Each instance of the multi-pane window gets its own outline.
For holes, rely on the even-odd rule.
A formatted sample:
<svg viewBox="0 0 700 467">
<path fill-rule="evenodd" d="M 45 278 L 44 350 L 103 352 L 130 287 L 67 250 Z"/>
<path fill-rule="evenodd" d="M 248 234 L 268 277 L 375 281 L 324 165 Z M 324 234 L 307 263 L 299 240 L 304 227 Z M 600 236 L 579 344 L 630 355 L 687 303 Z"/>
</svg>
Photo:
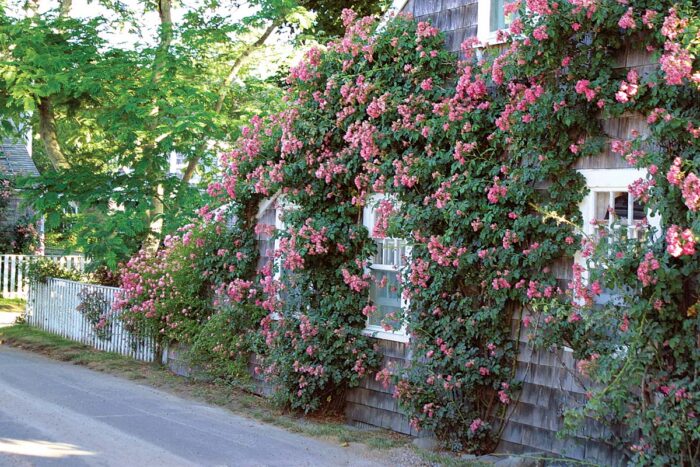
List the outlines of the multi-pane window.
<svg viewBox="0 0 700 467">
<path fill-rule="evenodd" d="M 638 180 L 646 178 L 646 171 L 637 169 L 586 169 L 578 171 L 586 178 L 587 185 L 590 190 L 581 205 L 581 211 L 584 223 L 584 233 L 593 238 L 597 237 L 601 226 L 615 227 L 626 231 L 618 233 L 627 238 L 638 238 L 643 230 L 644 219 L 651 225 L 658 225 L 658 219 L 648 216 L 643 205 L 629 192 L 629 186 Z"/>
<path fill-rule="evenodd" d="M 589 219 L 588 226 L 594 230 L 590 233 L 596 237 L 600 226 L 606 226 L 611 230 L 614 224 L 618 229 L 625 229 L 627 232 L 618 232 L 627 238 L 637 238 L 646 215 L 643 207 L 627 190 L 623 191 L 613 190 L 603 190 L 597 189 L 591 191 L 590 195 L 592 199 L 587 208 L 593 212 L 583 214 Z"/>
<path fill-rule="evenodd" d="M 377 253 L 373 259 L 370 269 L 372 278 L 370 289 L 370 300 L 377 310 L 368 317 L 368 329 L 399 330 L 403 329 L 402 320 L 402 310 L 403 304 L 399 278 L 400 270 L 404 263 L 406 255 L 406 246 L 404 241 L 397 239 L 376 239 Z"/>
<path fill-rule="evenodd" d="M 275 244 L 274 231 L 277 227 L 278 221 L 278 215 L 277 204 L 275 200 L 270 200 L 266 204 L 258 215 L 257 240 L 259 255 L 257 270 L 260 271 L 268 266 L 272 266 L 274 259 Z"/>
<path fill-rule="evenodd" d="M 603 232 L 609 241 L 614 241 L 618 239 L 641 239 L 649 226 L 659 227 L 659 217 L 650 216 L 642 204 L 629 191 L 629 186 L 638 180 L 646 178 L 646 171 L 637 169 L 586 169 L 578 171 L 585 177 L 589 191 L 580 206 L 583 223 L 583 232 L 590 240 L 598 240 Z M 595 300 L 599 303 L 608 303 L 619 295 L 616 291 L 605 289 Z M 583 275 L 583 280 L 588 281 L 590 265 L 581 251 L 576 258 L 576 262 L 587 269 Z"/>
<path fill-rule="evenodd" d="M 511 15 L 505 16 L 504 6 L 511 1 L 505 0 L 479 0 L 477 16 L 478 21 L 477 26 L 477 36 L 481 43 L 486 45 L 498 42 L 498 32 L 509 27 L 512 20 Z"/>
<path fill-rule="evenodd" d="M 366 329 L 369 334 L 386 339 L 401 340 L 407 339 L 406 328 L 403 318 L 403 312 L 408 304 L 402 297 L 400 278 L 401 271 L 406 262 L 408 254 L 406 242 L 401 239 L 373 236 L 376 246 L 376 253 L 368 267 L 368 271 L 371 277 L 369 296 L 370 304 L 375 307 L 375 311 L 368 316 Z M 381 195 L 374 195 L 365 207 L 363 215 L 363 223 L 372 236 L 375 232 L 375 226 L 377 222 L 377 213 L 375 209 L 378 203 L 384 199 Z"/>
<path fill-rule="evenodd" d="M 257 270 L 259 272 L 266 268 L 276 266 L 273 272 L 275 281 L 281 286 L 278 290 L 277 295 L 278 300 L 288 309 L 301 310 L 303 298 L 295 282 L 295 273 L 285 268 L 283 261 L 276 257 L 276 253 L 279 247 L 278 241 L 275 237 L 275 231 L 285 230 L 283 219 L 284 213 L 296 208 L 287 202 L 280 196 L 263 201 L 260 206 L 257 219 L 256 236 L 259 255 Z M 279 314 L 273 313 L 273 318 L 278 320 Z"/>
</svg>

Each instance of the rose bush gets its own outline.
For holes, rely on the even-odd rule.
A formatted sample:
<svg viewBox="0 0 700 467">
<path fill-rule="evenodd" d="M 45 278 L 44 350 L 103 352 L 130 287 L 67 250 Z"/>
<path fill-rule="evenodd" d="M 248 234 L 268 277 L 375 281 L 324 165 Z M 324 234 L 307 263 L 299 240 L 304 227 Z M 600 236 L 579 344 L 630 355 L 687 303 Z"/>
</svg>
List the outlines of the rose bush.
<svg viewBox="0 0 700 467">
<path fill-rule="evenodd" d="M 305 411 L 338 407 L 344 391 L 379 366 L 379 356 L 363 330 L 373 307 L 368 295 L 372 280 L 366 269 L 376 249 L 370 235 L 405 238 L 411 247 L 410 260 L 402 271 L 401 290 L 409 304 L 401 321 L 408 323 L 414 355 L 408 367 L 382 370 L 376 378 L 395 384 L 395 394 L 417 428 L 432 430 L 451 448 L 482 452 L 494 450 L 511 401 L 517 399 L 515 323 L 522 319 L 531 339 L 544 346 L 571 345 L 595 384 L 588 403 L 578 412 L 604 420 L 626 422 L 627 430 L 616 430 L 613 442 L 637 463 L 689 463 L 697 456 L 697 282 L 698 140 L 700 136 L 697 10 L 691 1 L 529 0 L 506 5 L 507 14 L 516 13 L 498 48 L 478 48 L 475 39 L 464 42 L 460 61 L 443 49 L 443 35 L 432 25 L 399 15 L 378 29 L 375 21 L 344 12 L 347 35 L 323 48 L 312 49 L 288 77 L 287 109 L 280 114 L 253 120 L 232 152 L 221 157 L 226 174 L 208 190 L 219 202 L 235 206 L 234 234 L 223 247 L 220 238 L 207 240 L 227 253 L 194 256 L 223 262 L 216 272 L 216 289 L 232 303 L 258 307 L 268 314 L 260 323 L 261 370 L 274 384 L 280 401 Z M 630 193 L 661 217 L 660 231 L 608 243 L 582 238 L 580 204 L 587 191 L 584 178 L 573 168 L 578 159 L 599 155 L 608 144 L 632 166 L 647 168 L 648 177 L 629 186 Z M 207 314 L 180 320 L 158 310 L 170 278 L 161 267 L 139 258 L 133 266 L 144 279 L 133 277 L 133 307 L 140 316 L 157 317 L 156 331 L 194 336 Z M 652 132 L 633 141 L 608 141 L 600 121 L 636 114 L 647 115 Z M 577 262 L 569 289 L 559 282 L 552 265 L 581 251 L 591 258 L 589 280 Z M 277 231 L 256 220 L 261 200 L 278 196 L 285 228 Z M 266 231 L 276 240 L 275 260 L 258 270 L 254 233 Z M 632 48 L 650 54 L 660 65 L 637 70 L 620 68 L 619 57 Z M 363 227 L 362 211 L 375 193 L 384 195 L 374 233 Z M 604 288 L 620 291 L 625 303 L 594 304 Z M 621 338 L 610 339 L 611 329 L 620 329 Z"/>
<path fill-rule="evenodd" d="M 143 251 L 131 259 L 121 271 L 120 289 L 113 309 L 136 335 L 150 334 L 157 336 L 158 342 L 162 344 L 174 341 L 191 345 L 202 332 L 203 326 L 218 313 L 217 308 L 220 292 L 220 286 L 226 279 L 249 273 L 247 269 L 254 268 L 254 259 L 246 260 L 242 252 L 247 248 L 255 252 L 252 234 L 247 242 L 238 237 L 236 230 L 226 226 L 229 214 L 225 208 L 215 213 L 204 208 L 199 212 L 202 218 L 200 222 L 183 227 L 177 234 L 166 238 L 163 247 L 154 256 Z M 206 353 L 213 351 L 199 340 L 196 350 Z M 247 354 L 240 353 L 233 357 L 247 360 Z M 232 256 L 228 254 L 233 247 L 238 253 Z M 216 317 L 217 322 L 222 323 L 220 318 Z"/>
</svg>

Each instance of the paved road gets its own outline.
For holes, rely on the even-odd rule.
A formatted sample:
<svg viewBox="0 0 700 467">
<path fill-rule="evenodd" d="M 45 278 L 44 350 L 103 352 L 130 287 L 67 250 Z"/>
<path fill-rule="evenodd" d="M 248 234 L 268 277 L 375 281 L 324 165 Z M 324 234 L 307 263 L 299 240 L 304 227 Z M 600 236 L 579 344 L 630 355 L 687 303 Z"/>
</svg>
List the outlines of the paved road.
<svg viewBox="0 0 700 467">
<path fill-rule="evenodd" d="M 175 466 L 210 465 L 256 466 L 262 465 L 291 466 L 379 465 L 357 451 L 295 434 L 232 414 L 224 410 L 184 399 L 122 379 L 21 351 L 0 346 L 0 466 L 50 465 L 73 466 L 89 465 L 112 466 Z"/>
</svg>

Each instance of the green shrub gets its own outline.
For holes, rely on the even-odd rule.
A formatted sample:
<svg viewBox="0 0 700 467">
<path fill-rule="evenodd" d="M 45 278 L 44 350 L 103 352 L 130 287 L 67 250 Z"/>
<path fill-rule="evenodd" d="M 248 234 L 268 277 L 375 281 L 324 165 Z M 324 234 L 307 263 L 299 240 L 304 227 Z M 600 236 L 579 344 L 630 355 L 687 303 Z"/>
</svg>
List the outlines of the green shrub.
<svg viewBox="0 0 700 467">
<path fill-rule="evenodd" d="M 82 281 L 86 280 L 85 275 L 74 269 L 64 267 L 48 258 L 38 258 L 29 262 L 25 267 L 24 273 L 26 278 L 31 282 L 37 282 L 46 283 L 49 278 L 54 278 L 78 281 Z"/>
<path fill-rule="evenodd" d="M 261 308 L 251 305 L 245 305 L 233 303 L 225 305 L 208 319 L 193 339 L 189 355 L 192 364 L 202 367 L 207 373 L 216 378 L 227 382 L 244 381 L 249 378 L 248 363 L 251 352 L 251 342 L 258 324 L 265 314 Z"/>
</svg>

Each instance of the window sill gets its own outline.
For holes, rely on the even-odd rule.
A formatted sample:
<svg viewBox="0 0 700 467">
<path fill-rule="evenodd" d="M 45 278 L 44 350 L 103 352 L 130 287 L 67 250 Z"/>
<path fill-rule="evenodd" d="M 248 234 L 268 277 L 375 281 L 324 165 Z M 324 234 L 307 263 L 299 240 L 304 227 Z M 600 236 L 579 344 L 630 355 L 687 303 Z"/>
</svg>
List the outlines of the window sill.
<svg viewBox="0 0 700 467">
<path fill-rule="evenodd" d="M 363 329 L 363 335 L 370 337 L 376 338 L 381 340 L 385 340 L 404 343 L 408 343 L 410 340 L 410 336 L 404 333 L 392 332 L 376 329 L 368 328 Z"/>
<path fill-rule="evenodd" d="M 479 44 L 475 44 L 473 47 L 477 49 L 481 49 L 498 46 L 506 43 L 506 39 L 498 40 L 497 33 L 493 33 L 486 37 L 477 37 Z"/>
</svg>

